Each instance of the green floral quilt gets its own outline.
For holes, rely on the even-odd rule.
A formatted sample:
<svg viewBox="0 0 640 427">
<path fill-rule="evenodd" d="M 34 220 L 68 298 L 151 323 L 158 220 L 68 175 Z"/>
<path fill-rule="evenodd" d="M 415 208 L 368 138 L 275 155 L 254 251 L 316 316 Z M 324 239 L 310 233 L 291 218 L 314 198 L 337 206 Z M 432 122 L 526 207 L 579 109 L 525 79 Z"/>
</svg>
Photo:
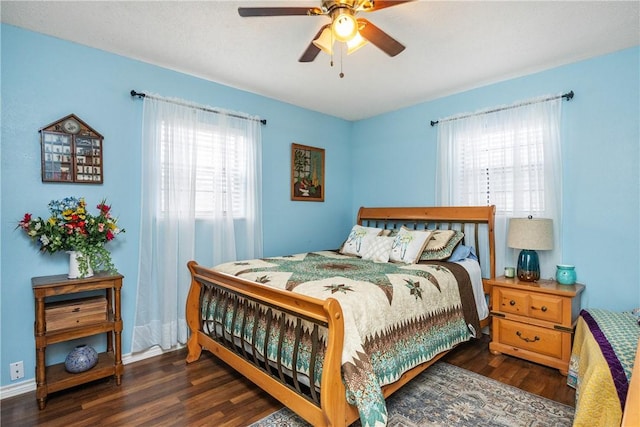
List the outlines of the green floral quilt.
<svg viewBox="0 0 640 427">
<path fill-rule="evenodd" d="M 344 255 L 331 251 L 324 251 L 287 256 L 226 263 L 215 267 L 216 270 L 256 282 L 322 299 L 333 298 L 339 301 L 344 314 L 345 332 L 342 360 L 343 378 L 347 392 L 347 401 L 358 408 L 363 426 L 386 426 L 387 412 L 381 387 L 399 379 L 404 372 L 473 337 L 480 328 L 468 272 L 458 264 L 435 261 L 417 264 L 378 263 Z M 278 336 L 268 338 L 267 351 L 269 360 L 275 360 L 274 353 L 279 350 L 288 354 L 282 359 L 291 363 L 292 343 L 285 340 L 284 345 L 278 346 Z M 220 317 L 223 311 L 228 314 L 225 323 L 229 328 L 231 315 L 225 310 L 216 310 L 211 301 L 203 301 L 203 318 Z M 296 367 L 288 366 L 298 372 L 309 371 L 305 356 L 310 349 L 298 348 L 299 356 Z M 234 335 L 249 340 L 253 339 L 249 330 L 254 326 L 247 323 L 244 331 L 234 330 Z M 255 335 L 255 347 L 264 348 L 265 333 Z M 306 373 L 316 385 L 320 384 L 321 372 Z"/>
</svg>

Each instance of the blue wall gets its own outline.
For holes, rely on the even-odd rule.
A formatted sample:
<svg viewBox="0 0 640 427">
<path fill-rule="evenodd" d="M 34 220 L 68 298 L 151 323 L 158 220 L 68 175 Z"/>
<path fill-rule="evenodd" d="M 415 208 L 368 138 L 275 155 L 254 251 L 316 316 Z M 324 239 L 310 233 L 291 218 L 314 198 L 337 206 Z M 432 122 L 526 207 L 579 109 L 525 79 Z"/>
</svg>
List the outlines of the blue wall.
<svg viewBox="0 0 640 427">
<path fill-rule="evenodd" d="M 22 232 L 14 230 L 18 220 L 27 212 L 46 217 L 48 201 L 72 195 L 85 197 L 90 207 L 106 197 L 125 232 L 109 245 L 116 266 L 125 277 L 122 299 L 124 324 L 123 353 L 131 352 L 131 334 L 135 309 L 137 274 L 141 151 L 140 147 L 142 102 L 129 96 L 130 89 L 150 92 L 259 116 L 269 121 L 263 128 L 263 176 L 264 252 L 266 256 L 338 247 L 352 225 L 349 166 L 351 122 L 339 119 L 144 63 L 2 24 L 1 30 L 2 160 L 0 173 L 1 191 L 0 229 L 1 241 L 1 322 L 0 385 L 10 384 L 8 363 L 23 360 L 25 368 L 25 379 L 34 378 L 35 350 L 33 335 L 34 307 L 30 277 L 64 273 L 68 265 L 68 256 L 63 253 L 41 255 Z M 42 183 L 40 177 L 40 142 L 38 129 L 73 112 L 104 136 L 104 185 Z M 290 201 L 290 149 L 293 142 L 326 149 L 326 195 L 324 203 Z M 50 363 L 60 362 L 75 343 L 64 343 L 49 348 L 47 358 Z"/>
<path fill-rule="evenodd" d="M 579 281 L 587 286 L 582 299 L 582 307 L 598 307 L 619 310 L 640 307 L 640 174 L 640 133 L 639 128 L 640 108 L 640 48 L 636 47 L 611 54 L 446 97 L 355 123 L 351 142 L 353 163 L 353 212 L 361 205 L 433 205 L 435 201 L 435 182 L 437 127 L 430 127 L 430 121 L 460 113 L 472 112 L 548 94 L 558 94 L 573 90 L 575 98 L 562 104 L 563 206 L 563 263 L 575 264 Z"/>
<path fill-rule="evenodd" d="M 128 96 L 131 88 L 260 116 L 269 120 L 263 131 L 263 179 L 264 247 L 266 256 L 337 247 L 347 235 L 360 205 L 430 205 L 434 204 L 436 129 L 429 126 L 429 120 L 571 89 L 577 93 L 573 101 L 563 104 L 565 173 L 564 204 L 565 212 L 564 261 L 576 264 L 580 280 L 588 285 L 582 305 L 621 309 L 640 306 L 639 281 L 639 128 L 639 52 L 636 48 L 436 100 L 366 120 L 353 123 L 137 61 L 12 27 L 1 25 L 1 91 L 2 95 L 0 245 L 1 292 L 0 387 L 9 384 L 8 363 L 24 360 L 26 379 L 34 378 L 35 353 L 33 335 L 34 311 L 30 277 L 62 273 L 68 267 L 65 254 L 43 255 L 14 226 L 26 211 L 45 216 L 48 200 L 72 195 L 85 196 L 91 205 L 106 196 L 127 232 L 111 247 L 116 265 L 126 278 L 123 293 L 123 353 L 129 353 L 134 312 L 139 225 L 141 102 Z M 43 184 L 40 180 L 39 128 L 73 112 L 105 136 L 104 185 Z M 326 195 L 324 203 L 290 202 L 290 146 L 292 142 L 326 148 Z M 60 361 L 73 344 L 59 344 L 47 351 L 50 363 Z"/>
</svg>

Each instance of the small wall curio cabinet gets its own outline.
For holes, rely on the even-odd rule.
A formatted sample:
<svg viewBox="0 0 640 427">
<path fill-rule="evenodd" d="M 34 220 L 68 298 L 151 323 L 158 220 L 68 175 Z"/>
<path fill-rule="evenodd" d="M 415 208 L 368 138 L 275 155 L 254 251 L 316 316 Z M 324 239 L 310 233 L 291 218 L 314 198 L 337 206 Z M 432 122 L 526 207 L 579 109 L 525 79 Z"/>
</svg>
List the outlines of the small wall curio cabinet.
<svg viewBox="0 0 640 427">
<path fill-rule="evenodd" d="M 71 114 L 40 129 L 41 139 L 41 165 L 43 182 L 57 182 L 103 184 L 103 137 L 75 115 Z"/>
<path fill-rule="evenodd" d="M 117 274 L 98 273 L 91 277 L 79 279 L 68 279 L 66 274 L 31 278 L 35 304 L 36 387 L 36 397 L 40 410 L 45 408 L 47 396 L 51 393 L 110 376 L 115 376 L 116 384 L 120 385 L 124 369 L 121 356 L 121 334 L 124 326 L 121 317 L 121 292 L 123 275 Z M 99 353 L 97 365 L 84 372 L 76 373 L 67 373 L 64 363 L 46 366 L 46 350 L 49 345 L 104 333 L 107 339 L 105 352 Z M 68 295 L 72 298 L 61 301 L 51 301 L 52 297 Z"/>
</svg>

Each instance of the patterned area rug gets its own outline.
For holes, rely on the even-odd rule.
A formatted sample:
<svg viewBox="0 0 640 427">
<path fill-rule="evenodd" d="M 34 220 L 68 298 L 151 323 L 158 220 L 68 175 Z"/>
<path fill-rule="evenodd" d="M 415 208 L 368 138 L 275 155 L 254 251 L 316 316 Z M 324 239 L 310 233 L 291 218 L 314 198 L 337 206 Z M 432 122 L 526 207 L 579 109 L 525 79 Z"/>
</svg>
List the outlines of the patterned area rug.
<svg viewBox="0 0 640 427">
<path fill-rule="evenodd" d="M 439 361 L 386 400 L 389 416 L 388 426 L 395 427 L 440 426 L 499 426 L 512 427 L 516 426 L 547 427 L 571 426 L 574 415 L 574 408 L 530 393 L 458 367 Z M 295 414 L 284 408 L 255 423 L 250 427 L 305 427 L 309 425 Z M 353 426 L 360 426 L 359 420 Z"/>
</svg>

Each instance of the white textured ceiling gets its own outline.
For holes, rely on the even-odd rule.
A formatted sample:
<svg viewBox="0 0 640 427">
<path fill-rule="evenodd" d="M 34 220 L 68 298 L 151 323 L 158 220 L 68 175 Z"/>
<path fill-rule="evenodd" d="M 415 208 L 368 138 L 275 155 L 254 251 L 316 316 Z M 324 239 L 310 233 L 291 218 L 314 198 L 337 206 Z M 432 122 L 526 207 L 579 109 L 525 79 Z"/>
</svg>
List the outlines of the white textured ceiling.
<svg viewBox="0 0 640 427">
<path fill-rule="evenodd" d="M 335 56 L 332 68 L 329 56 L 321 52 L 313 63 L 299 63 L 298 59 L 321 26 L 330 20 L 325 16 L 305 16 L 242 18 L 237 13 L 238 6 L 321 6 L 321 1 L 296 0 L 278 1 L 234 0 L 222 1 L 1 1 L 0 8 L 2 22 L 154 64 L 349 120 L 357 120 L 473 88 L 634 46 L 640 44 L 640 1 L 416 1 L 361 15 L 406 46 L 405 51 L 392 58 L 370 44 L 349 56 Z M 341 68 L 346 76 L 339 77 Z"/>
</svg>

